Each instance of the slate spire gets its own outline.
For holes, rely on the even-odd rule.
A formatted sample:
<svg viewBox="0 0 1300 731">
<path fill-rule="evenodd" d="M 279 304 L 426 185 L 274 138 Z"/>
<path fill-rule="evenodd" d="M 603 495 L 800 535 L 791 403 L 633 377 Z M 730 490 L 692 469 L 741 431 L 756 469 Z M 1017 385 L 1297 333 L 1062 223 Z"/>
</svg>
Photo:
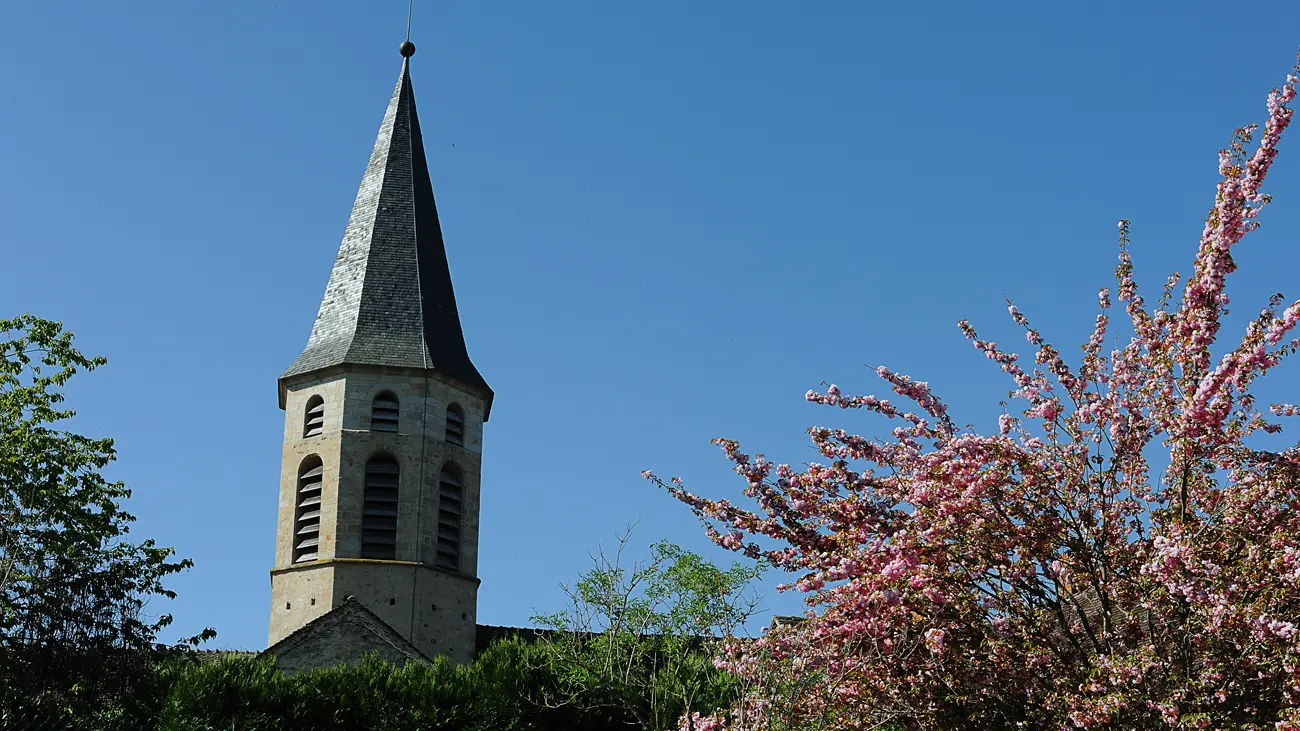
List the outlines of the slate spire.
<svg viewBox="0 0 1300 731">
<path fill-rule="evenodd" d="M 358 365 L 432 370 L 451 377 L 483 396 L 489 407 L 493 393 L 468 357 L 454 295 L 445 248 L 423 146 L 409 70 L 414 45 L 407 41 L 399 48 L 404 58 L 400 76 L 384 117 L 306 348 L 279 378 L 282 406 L 287 380 L 335 366 Z"/>
</svg>

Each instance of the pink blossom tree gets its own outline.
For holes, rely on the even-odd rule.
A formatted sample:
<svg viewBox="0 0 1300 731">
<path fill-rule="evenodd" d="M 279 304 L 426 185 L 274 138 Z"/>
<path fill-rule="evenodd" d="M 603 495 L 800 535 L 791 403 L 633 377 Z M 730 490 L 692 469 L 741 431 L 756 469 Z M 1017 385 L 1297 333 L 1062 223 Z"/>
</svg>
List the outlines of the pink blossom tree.
<svg viewBox="0 0 1300 731">
<path fill-rule="evenodd" d="M 681 480 L 646 475 L 695 510 L 715 543 L 799 574 L 789 589 L 808 593 L 806 622 L 773 629 L 754 642 L 734 641 L 718 663 L 753 683 L 745 704 L 719 717 L 684 719 L 684 729 L 869 728 L 892 724 L 910 729 L 1064 728 L 1123 729 L 1167 727 L 1300 730 L 1300 445 L 1276 453 L 1247 445 L 1253 433 L 1281 431 L 1273 417 L 1300 416 L 1300 407 L 1280 403 L 1263 410 L 1251 394 L 1253 383 L 1299 347 L 1300 305 L 1275 297 L 1246 328 L 1240 343 L 1216 360 L 1213 354 L 1226 308 L 1225 279 L 1235 269 L 1231 250 L 1253 229 L 1269 197 L 1260 191 L 1290 120 L 1298 80 L 1294 73 L 1268 96 L 1268 119 L 1256 145 L 1254 125 L 1238 130 L 1218 163 L 1221 177 L 1188 281 L 1170 276 L 1154 305 L 1139 295 L 1128 250 L 1129 223 L 1120 221 L 1116 296 L 1131 327 L 1131 339 L 1111 332 L 1112 294 L 1101 289 L 1096 324 L 1077 365 L 1071 365 L 1013 304 L 1008 310 L 1034 350 L 1033 365 L 959 322 L 974 347 L 1015 381 L 1012 399 L 1024 408 L 1001 416 L 995 435 L 959 428 L 927 384 L 882 367 L 876 371 L 903 403 L 846 394 L 833 384 L 806 398 L 824 406 L 873 412 L 893 420 L 892 439 L 866 438 L 835 427 L 807 430 L 825 462 L 800 469 L 743 453 L 736 441 L 716 440 L 745 481 L 754 509 L 690 494 Z"/>
</svg>

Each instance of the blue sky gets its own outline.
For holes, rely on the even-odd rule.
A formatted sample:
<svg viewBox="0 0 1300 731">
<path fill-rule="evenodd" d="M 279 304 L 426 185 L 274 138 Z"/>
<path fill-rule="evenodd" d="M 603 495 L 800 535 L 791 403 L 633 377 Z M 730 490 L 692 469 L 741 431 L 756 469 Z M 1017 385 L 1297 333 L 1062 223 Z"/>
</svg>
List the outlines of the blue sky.
<svg viewBox="0 0 1300 731">
<path fill-rule="evenodd" d="M 991 427 L 1010 383 L 960 336 L 954 322 L 966 317 L 993 340 L 1020 341 L 1004 310 L 1008 295 L 1067 353 L 1088 337 L 1098 288 L 1112 283 L 1116 219 L 1132 218 L 1139 278 L 1151 293 L 1171 270 L 1187 271 L 1212 197 L 1217 152 L 1237 125 L 1263 120 L 1265 92 L 1284 76 L 1300 43 L 1300 5 L 1230 17 L 1219 3 L 550 2 L 416 3 L 413 81 L 470 354 L 498 395 L 484 441 L 479 622 L 514 625 L 561 606 L 560 586 L 588 566 L 587 554 L 634 521 L 637 547 L 666 537 L 721 561 L 688 511 L 638 476 L 649 467 L 713 496 L 735 496 L 741 484 L 709 439 L 723 435 L 792 464 L 815 458 L 803 430 L 814 423 L 872 432 L 880 424 L 805 404 L 802 394 L 826 379 L 851 392 L 882 391 L 868 367 L 883 364 L 931 382 L 960 422 Z M 121 456 L 111 473 L 134 488 L 135 537 L 154 537 L 197 563 L 174 583 L 175 637 L 212 625 L 221 647 L 265 647 L 283 411 L 277 409 L 275 379 L 304 345 L 399 65 L 405 2 L 25 2 L 0 6 L 0 220 L 4 220 L 0 316 L 29 312 L 66 322 L 83 348 L 111 361 L 72 389 L 80 431 L 115 437 Z M 1243 243 L 1230 291 L 1238 305 L 1229 334 L 1276 290 L 1299 297 L 1300 148 L 1284 140 L 1263 230 Z M 1295 362 L 1264 381 L 1265 398 L 1299 400 Z M 797 599 L 766 591 L 771 612 L 798 611 Z"/>
</svg>

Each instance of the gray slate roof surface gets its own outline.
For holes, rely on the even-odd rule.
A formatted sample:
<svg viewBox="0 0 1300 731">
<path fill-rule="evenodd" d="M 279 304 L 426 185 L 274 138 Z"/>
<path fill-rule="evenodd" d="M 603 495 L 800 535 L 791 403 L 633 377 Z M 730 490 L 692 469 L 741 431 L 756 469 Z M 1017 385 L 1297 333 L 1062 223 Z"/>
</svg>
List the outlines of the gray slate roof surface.
<svg viewBox="0 0 1300 731">
<path fill-rule="evenodd" d="M 409 70 L 410 58 L 406 58 L 375 142 L 310 338 L 304 350 L 281 376 L 282 390 L 285 379 L 338 365 L 355 364 L 436 370 L 459 380 L 491 402 L 491 390 L 470 360 L 466 349 L 421 136 Z"/>
</svg>

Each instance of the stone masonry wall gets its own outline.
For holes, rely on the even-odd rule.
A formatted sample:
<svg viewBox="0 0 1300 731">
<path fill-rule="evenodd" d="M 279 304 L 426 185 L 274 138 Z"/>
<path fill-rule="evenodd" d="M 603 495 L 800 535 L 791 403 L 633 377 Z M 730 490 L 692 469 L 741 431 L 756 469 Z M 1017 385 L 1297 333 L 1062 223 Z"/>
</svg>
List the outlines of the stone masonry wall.
<svg viewBox="0 0 1300 731">
<path fill-rule="evenodd" d="M 483 401 L 439 378 L 384 372 L 382 368 L 358 371 L 293 386 L 287 394 L 275 567 L 272 572 L 271 642 L 275 642 L 351 595 L 389 622 L 391 626 L 427 654 L 446 654 L 467 660 L 472 658 L 476 609 Z M 393 456 L 400 466 L 396 562 L 360 560 L 364 471 L 367 460 L 380 453 Z M 324 467 L 318 561 L 291 565 L 297 480 L 300 464 L 310 455 L 320 456 Z M 438 495 L 441 470 L 444 464 L 455 463 L 463 475 L 460 565 L 457 573 L 433 568 L 436 556 Z M 398 432 L 374 432 L 369 430 L 373 398 L 385 390 L 396 396 L 400 405 Z M 302 438 L 306 402 L 317 393 L 325 400 L 325 425 L 321 436 Z M 465 412 L 464 446 L 445 443 L 446 409 L 453 402 Z"/>
<path fill-rule="evenodd" d="M 268 646 L 276 643 L 300 627 L 324 614 L 334 607 L 334 585 L 335 573 L 333 565 L 327 563 L 323 565 L 313 565 L 309 568 L 289 569 L 274 575 L 272 579 L 272 607 Z"/>
<path fill-rule="evenodd" d="M 430 658 L 441 654 L 456 662 L 468 663 L 473 660 L 476 611 L 477 580 L 416 564 L 344 559 L 335 564 L 334 590 L 339 602 L 352 595 Z"/>
</svg>

